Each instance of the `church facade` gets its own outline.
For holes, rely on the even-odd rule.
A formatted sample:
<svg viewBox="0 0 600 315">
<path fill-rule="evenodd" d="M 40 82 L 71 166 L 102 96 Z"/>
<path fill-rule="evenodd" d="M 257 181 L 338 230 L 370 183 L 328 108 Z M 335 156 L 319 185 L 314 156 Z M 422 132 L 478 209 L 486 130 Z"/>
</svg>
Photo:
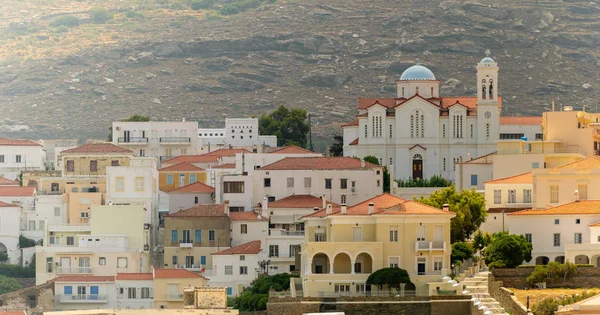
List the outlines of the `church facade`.
<svg viewBox="0 0 600 315">
<path fill-rule="evenodd" d="M 477 64 L 476 70 L 477 96 L 440 96 L 440 82 L 429 69 L 417 63 L 404 71 L 397 83 L 397 94 L 395 98 L 359 98 L 357 119 L 342 126 L 344 141 L 344 156 L 355 156 L 361 158 L 368 156 L 374 156 L 394 174 L 394 179 L 429 178 L 434 175 L 441 175 L 448 179 L 454 179 L 456 163 L 487 154 L 495 151 L 499 132 L 499 119 L 503 101 L 498 95 L 498 65 L 492 58 L 486 57 Z"/>
</svg>

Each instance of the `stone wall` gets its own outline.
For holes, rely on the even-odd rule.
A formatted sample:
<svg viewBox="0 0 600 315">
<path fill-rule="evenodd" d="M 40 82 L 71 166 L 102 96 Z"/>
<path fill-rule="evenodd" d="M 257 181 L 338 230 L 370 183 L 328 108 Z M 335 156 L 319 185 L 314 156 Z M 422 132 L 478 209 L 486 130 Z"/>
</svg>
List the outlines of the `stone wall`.
<svg viewBox="0 0 600 315">
<path fill-rule="evenodd" d="M 509 314 L 516 315 L 527 315 L 526 307 L 518 301 L 513 292 L 506 288 L 502 286 L 502 281 L 493 281 L 490 276 L 488 280 L 488 289 L 490 296 L 494 298 Z"/>
<path fill-rule="evenodd" d="M 41 315 L 45 312 L 52 311 L 54 310 L 54 282 L 52 281 L 47 282 L 47 283 L 33 287 L 25 288 L 12 292 L 0 295 L 0 311 L 17 310 L 26 310 L 29 315 Z"/>
<path fill-rule="evenodd" d="M 534 268 L 497 268 L 492 270 L 489 281 L 502 281 L 502 287 L 524 289 L 530 287 L 526 280 L 527 276 L 532 272 Z M 547 283 L 547 287 L 564 287 L 587 288 L 595 288 L 600 287 L 600 268 L 590 267 L 579 267 L 577 270 L 577 274 L 573 276 L 563 284 L 562 279 L 557 280 L 553 283 Z"/>
</svg>

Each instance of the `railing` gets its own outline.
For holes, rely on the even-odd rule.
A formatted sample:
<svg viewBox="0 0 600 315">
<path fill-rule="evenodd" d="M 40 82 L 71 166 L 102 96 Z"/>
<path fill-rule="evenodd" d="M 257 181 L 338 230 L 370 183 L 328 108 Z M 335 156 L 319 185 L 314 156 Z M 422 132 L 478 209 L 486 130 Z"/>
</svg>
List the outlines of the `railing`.
<svg viewBox="0 0 600 315">
<path fill-rule="evenodd" d="M 148 138 L 146 137 L 119 137 L 118 139 L 118 143 L 134 143 L 134 144 L 138 143 L 143 144 L 148 143 Z"/>
<path fill-rule="evenodd" d="M 191 138 L 189 137 L 160 137 L 159 140 L 162 143 L 187 143 L 191 142 Z"/>
<path fill-rule="evenodd" d="M 178 301 L 183 300 L 183 293 L 178 293 L 176 294 L 168 294 L 168 300 L 174 301 Z"/>
<path fill-rule="evenodd" d="M 269 235 L 274 236 L 303 236 L 305 235 L 305 231 L 287 231 L 283 229 L 270 229 L 269 231 Z"/>
<path fill-rule="evenodd" d="M 442 241 L 416 241 L 415 244 L 415 251 L 424 250 L 430 250 L 428 251 L 437 250 L 446 250 L 446 242 Z"/>
<path fill-rule="evenodd" d="M 532 148 L 530 151 L 526 149 L 528 148 L 508 150 L 510 149 L 501 150 L 497 150 L 497 154 L 501 155 L 524 154 L 541 154 L 564 153 L 574 153 L 585 154 L 585 152 L 578 147 L 552 147 L 548 148 Z"/>
<path fill-rule="evenodd" d="M 192 241 L 183 241 L 179 243 L 179 246 L 183 248 L 189 248 L 193 247 L 193 245 Z"/>
<path fill-rule="evenodd" d="M 70 295 L 66 294 L 61 295 L 57 295 L 57 300 L 61 303 L 103 303 L 107 302 L 107 295 L 103 294 L 74 294 Z"/>
<path fill-rule="evenodd" d="M 197 271 L 202 269 L 204 265 L 200 264 L 184 264 L 182 265 L 175 265 L 174 268 L 177 269 L 184 269 L 193 271 Z"/>
<path fill-rule="evenodd" d="M 60 190 L 49 190 L 51 191 L 45 190 L 38 190 L 35 192 L 39 195 L 62 195 L 64 191 Z"/>
<path fill-rule="evenodd" d="M 57 270 L 56 274 L 91 274 L 92 272 L 92 268 L 90 267 L 57 267 L 56 270 Z"/>
</svg>

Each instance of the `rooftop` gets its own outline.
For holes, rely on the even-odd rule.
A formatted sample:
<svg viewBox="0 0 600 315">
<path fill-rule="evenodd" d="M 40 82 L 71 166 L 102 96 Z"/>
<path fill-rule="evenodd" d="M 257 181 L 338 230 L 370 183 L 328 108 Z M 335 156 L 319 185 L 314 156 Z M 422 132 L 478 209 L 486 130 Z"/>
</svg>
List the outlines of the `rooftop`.
<svg viewBox="0 0 600 315">
<path fill-rule="evenodd" d="M 203 155 L 210 156 L 217 156 L 222 157 L 226 156 L 229 157 L 233 157 L 238 153 L 252 153 L 252 152 L 245 149 L 219 149 L 205 154 Z"/>
<path fill-rule="evenodd" d="M 286 158 L 260 168 L 260 170 L 343 170 L 360 169 L 381 168 L 381 166 L 371 163 L 365 162 L 365 168 L 360 165 L 364 162 L 354 157 L 286 157 Z"/>
<path fill-rule="evenodd" d="M 541 125 L 542 121 L 542 116 L 500 116 L 499 121 L 500 125 Z"/>
<path fill-rule="evenodd" d="M 60 276 L 55 278 L 55 282 L 114 282 L 116 277 L 112 276 L 100 276 L 80 275 L 63 275 L 65 276 Z"/>
<path fill-rule="evenodd" d="M 227 249 L 224 250 L 213 254 L 214 255 L 237 255 L 239 254 L 244 255 L 253 254 L 257 254 L 261 252 L 261 241 L 259 240 L 255 240 L 238 246 Z"/>
<path fill-rule="evenodd" d="M 82 153 L 116 153 L 133 154 L 133 152 L 127 149 L 118 146 L 111 143 L 93 143 L 91 144 L 85 144 L 81 146 L 62 151 L 60 154 L 68 154 L 75 153 L 73 154 Z"/>
<path fill-rule="evenodd" d="M 263 217 L 259 214 L 255 212 L 245 211 L 247 212 L 230 212 L 230 214 L 229 215 L 232 221 L 268 221 L 268 219 Z"/>
<path fill-rule="evenodd" d="M 18 186 L 20 185 L 19 181 L 14 180 L 10 180 L 6 178 L 0 176 L 0 186 Z"/>
<path fill-rule="evenodd" d="M 116 280 L 153 280 L 153 274 L 151 273 L 117 273 Z"/>
<path fill-rule="evenodd" d="M 194 182 L 196 183 L 189 184 L 172 190 L 168 191 L 168 193 L 214 193 L 215 189 L 212 187 L 201 182 Z"/>
<path fill-rule="evenodd" d="M 185 269 L 154 269 L 154 278 L 156 279 L 173 278 L 179 279 L 186 278 L 201 278 L 206 279 L 202 276 L 192 272 Z"/>
<path fill-rule="evenodd" d="M 210 167 L 213 169 L 234 169 L 236 168 L 236 164 L 234 163 L 227 163 L 223 164 Z"/>
<path fill-rule="evenodd" d="M 512 176 L 503 178 L 486 181 L 485 184 L 533 184 L 533 179 L 532 172 L 527 172 L 529 173 L 525 173 Z"/>
<path fill-rule="evenodd" d="M 600 200 L 581 200 L 546 209 L 538 210 L 531 209 L 519 211 L 509 214 L 510 216 L 535 215 L 553 215 L 592 214 L 600 214 Z"/>
<path fill-rule="evenodd" d="M 355 119 L 352 121 L 342 125 L 341 127 L 358 126 L 359 124 L 359 120 L 357 119 Z"/>
<path fill-rule="evenodd" d="M 42 146 L 40 143 L 25 139 L 16 139 L 0 138 L 0 146 Z"/>
<path fill-rule="evenodd" d="M 228 217 L 224 210 L 224 204 L 200 204 L 193 207 L 171 214 L 166 215 L 165 217 Z"/>
<path fill-rule="evenodd" d="M 219 158 L 219 156 L 215 155 L 181 155 L 161 162 L 162 165 L 184 163 L 182 162 L 193 163 L 208 163 L 217 162 Z"/>
<path fill-rule="evenodd" d="M 587 171 L 600 168 L 600 156 L 591 156 L 576 161 L 565 164 L 564 165 L 553 168 L 553 170 L 568 169 L 573 169 L 576 171 Z"/>
<path fill-rule="evenodd" d="M 18 205 L 13 204 L 9 203 L 5 203 L 7 202 L 0 201 L 0 207 L 21 207 Z"/>
<path fill-rule="evenodd" d="M 307 149 L 303 148 L 293 145 L 289 145 L 289 146 L 278 148 L 277 148 L 269 153 L 274 154 L 319 154 L 319 153 L 311 151 Z"/>
<path fill-rule="evenodd" d="M 293 195 L 268 203 L 268 208 L 303 208 L 314 209 L 315 207 L 322 208 L 322 199 L 318 197 L 311 195 Z M 339 206 L 338 204 L 328 201 L 327 200 L 327 204 L 331 204 L 335 207 Z"/>
<path fill-rule="evenodd" d="M 187 162 L 183 162 L 176 164 L 165 167 L 159 169 L 160 172 L 175 171 L 179 172 L 184 171 L 204 171 L 204 169 L 193 165 Z"/>
<path fill-rule="evenodd" d="M 35 191 L 35 187 L 25 186 L 0 186 L 0 196 L 5 197 L 26 197 L 33 196 Z"/>
</svg>

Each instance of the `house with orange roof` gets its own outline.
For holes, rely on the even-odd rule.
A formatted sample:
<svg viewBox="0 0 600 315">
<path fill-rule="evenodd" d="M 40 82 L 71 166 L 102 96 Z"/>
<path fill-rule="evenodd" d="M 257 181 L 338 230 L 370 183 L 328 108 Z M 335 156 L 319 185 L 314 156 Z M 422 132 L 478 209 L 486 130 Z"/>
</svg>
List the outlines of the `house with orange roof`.
<svg viewBox="0 0 600 315">
<path fill-rule="evenodd" d="M 263 217 L 260 212 L 249 211 L 239 212 L 232 212 L 230 207 L 229 216 L 231 220 L 231 246 L 235 246 L 255 240 L 263 240 L 267 237 L 269 229 L 269 220 L 267 217 Z"/>
<path fill-rule="evenodd" d="M 210 204 L 215 202 L 215 188 L 201 182 L 195 182 L 190 184 L 164 192 L 168 201 L 168 205 L 169 213 L 174 213 L 182 210 L 187 209 L 199 204 Z"/>
<path fill-rule="evenodd" d="M 197 182 L 206 183 L 207 176 L 205 169 L 188 162 L 183 162 L 171 165 L 164 166 L 158 170 L 159 176 L 159 190 L 168 191 Z"/>
<path fill-rule="evenodd" d="M 208 285 L 208 279 L 203 276 L 185 269 L 161 269 L 157 268 L 153 269 L 154 295 L 154 307 L 157 309 L 183 309 L 183 295 L 184 297 L 183 290 L 187 288 L 200 287 Z"/>
<path fill-rule="evenodd" d="M 472 157 L 468 154 L 466 159 L 455 164 L 456 169 L 454 182 L 457 190 L 459 191 L 463 189 L 474 189 L 479 191 L 483 191 L 485 182 L 493 179 L 493 161 L 496 154 L 495 152 L 478 157 Z"/>
<path fill-rule="evenodd" d="M 43 141 L 35 141 L 23 139 L 16 139 L 0 138 L 0 176 L 4 177 L 10 180 L 16 180 L 21 171 L 30 170 L 46 170 L 46 153 L 43 148 Z"/>
<path fill-rule="evenodd" d="M 213 274 L 210 278 L 209 285 L 219 287 L 226 287 L 228 296 L 236 296 L 243 291 L 244 288 L 250 286 L 251 282 L 260 275 L 268 272 L 268 266 L 263 262 L 268 259 L 262 246 L 264 241 L 258 240 L 254 240 L 212 254 L 214 267 Z"/>
<path fill-rule="evenodd" d="M 55 311 L 82 310 L 104 308 L 118 308 L 115 286 L 115 276 L 70 275 L 65 275 L 54 278 L 54 290 L 55 294 L 54 307 Z"/>
<path fill-rule="evenodd" d="M 494 233 L 506 231 L 508 230 L 506 215 L 513 212 L 525 209 L 530 209 L 532 206 L 533 176 L 532 172 L 529 172 L 513 176 L 491 180 L 485 182 L 485 192 L 486 208 L 488 212 L 488 216 L 485 222 L 481 225 L 480 229 L 485 232 Z"/>
<path fill-rule="evenodd" d="M 136 156 L 134 152 L 128 149 L 109 143 L 91 143 L 62 151 L 58 157 L 58 163 L 61 167 L 63 177 L 101 177 L 106 175 L 106 166 L 129 166 L 132 158 Z"/>
<path fill-rule="evenodd" d="M 152 272 L 147 273 L 117 273 L 115 280 L 115 287 L 117 294 L 116 296 L 118 301 L 118 308 L 125 309 L 154 309 L 154 276 Z"/>
<path fill-rule="evenodd" d="M 371 273 L 386 267 L 398 267 L 404 269 L 409 273 L 412 284 L 405 285 L 404 290 L 412 290 L 419 294 L 435 295 L 436 287 L 445 288 L 440 278 L 449 273 L 450 267 L 450 220 L 456 215 L 446 209 L 433 208 L 411 200 L 407 200 L 388 194 L 382 194 L 350 206 L 343 205 L 336 207 L 329 205 L 324 209 L 303 217 L 305 235 L 301 250 L 301 282 L 304 296 L 326 296 L 338 294 L 367 295 L 375 292 L 377 288 L 366 285 L 366 280 Z"/>
<path fill-rule="evenodd" d="M 259 135 L 259 129 L 258 118 L 226 118 L 224 128 L 198 128 L 199 144 L 200 152 L 210 152 L 216 149 L 229 148 L 233 148 L 258 149 L 264 146 L 273 147 L 277 147 L 277 137 L 270 135 Z"/>
</svg>

